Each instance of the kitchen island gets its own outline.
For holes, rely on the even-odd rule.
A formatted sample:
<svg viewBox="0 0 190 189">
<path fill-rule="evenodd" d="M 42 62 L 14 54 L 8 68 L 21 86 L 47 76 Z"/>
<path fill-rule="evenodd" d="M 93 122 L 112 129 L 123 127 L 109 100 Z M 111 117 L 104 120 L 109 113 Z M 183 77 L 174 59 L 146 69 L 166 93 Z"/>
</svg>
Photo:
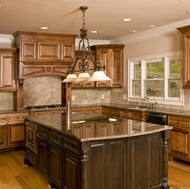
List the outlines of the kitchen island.
<svg viewBox="0 0 190 189">
<path fill-rule="evenodd" d="M 68 189 L 130 189 L 149 188 L 154 189 L 163 188 L 168 189 L 168 140 L 170 131 L 172 127 L 136 121 L 101 115 L 86 113 L 72 113 L 69 117 L 65 114 L 42 115 L 25 118 L 26 134 L 26 146 L 24 164 L 32 164 L 40 169 L 48 177 L 49 185 L 55 185 L 59 188 Z"/>
</svg>

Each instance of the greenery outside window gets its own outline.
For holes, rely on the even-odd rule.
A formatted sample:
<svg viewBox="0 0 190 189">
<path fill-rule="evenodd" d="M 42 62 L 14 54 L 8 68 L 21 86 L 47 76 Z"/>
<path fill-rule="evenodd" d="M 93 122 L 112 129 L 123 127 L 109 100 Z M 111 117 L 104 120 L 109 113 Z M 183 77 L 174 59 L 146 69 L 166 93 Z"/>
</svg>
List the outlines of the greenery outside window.
<svg viewBox="0 0 190 189">
<path fill-rule="evenodd" d="M 129 100 L 136 100 L 134 101 L 142 100 L 146 97 L 153 102 L 163 102 L 163 104 L 183 104 L 183 96 L 181 88 L 181 79 L 180 81 L 181 73 L 181 52 L 173 52 L 169 53 L 160 55 L 156 55 L 145 57 L 129 59 L 128 66 L 128 73 L 129 87 L 128 93 Z"/>
</svg>

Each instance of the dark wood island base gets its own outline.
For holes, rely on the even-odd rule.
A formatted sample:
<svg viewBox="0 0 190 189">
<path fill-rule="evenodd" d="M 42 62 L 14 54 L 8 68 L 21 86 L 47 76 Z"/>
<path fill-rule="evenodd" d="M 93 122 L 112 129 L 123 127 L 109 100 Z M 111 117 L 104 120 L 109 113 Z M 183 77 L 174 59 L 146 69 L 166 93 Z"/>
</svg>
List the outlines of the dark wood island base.
<svg viewBox="0 0 190 189">
<path fill-rule="evenodd" d="M 60 189 L 149 189 L 169 189 L 168 178 L 168 140 L 171 127 L 135 121 L 124 119 L 112 118 L 105 116 L 86 114 L 74 115 L 71 124 L 66 126 L 66 115 L 56 114 L 54 115 L 42 115 L 28 118 L 25 120 L 26 130 L 35 124 L 37 129 L 36 132 L 35 142 L 27 137 L 24 163 L 27 164 L 29 163 L 39 168 L 48 178 L 50 187 L 54 185 Z M 32 147 L 36 148 L 37 151 L 33 150 Z M 85 122 L 80 121 L 78 120 L 85 120 Z"/>
</svg>

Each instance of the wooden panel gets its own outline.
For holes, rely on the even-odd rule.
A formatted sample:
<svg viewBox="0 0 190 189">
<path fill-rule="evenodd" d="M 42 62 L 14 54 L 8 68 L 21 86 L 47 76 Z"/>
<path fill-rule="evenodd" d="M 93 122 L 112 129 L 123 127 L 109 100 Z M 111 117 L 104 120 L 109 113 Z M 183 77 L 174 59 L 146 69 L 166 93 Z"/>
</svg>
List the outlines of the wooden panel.
<svg viewBox="0 0 190 189">
<path fill-rule="evenodd" d="M 109 53 L 109 49 L 98 49 L 97 52 L 97 60 L 100 60 L 103 66 L 104 64 L 106 68 L 106 70 L 104 71 L 106 75 L 110 77 L 111 76 L 110 72 L 111 74 L 112 69 L 111 65 L 108 64 L 112 64 L 111 58 L 108 56 L 112 56 Z M 98 86 L 96 87 L 110 87 L 111 85 L 111 81 L 98 81 L 96 85 Z"/>
<path fill-rule="evenodd" d="M 60 59 L 60 43 L 56 43 L 50 42 L 52 43 L 44 42 L 38 42 L 38 59 Z"/>
<path fill-rule="evenodd" d="M 140 188 L 145 188 L 147 173 L 145 170 L 146 170 L 146 163 L 145 165 L 146 159 L 146 145 L 145 138 L 143 135 L 142 137 L 138 137 L 132 138 L 129 144 L 127 145 L 130 145 L 129 149 L 131 149 L 131 153 L 129 150 L 128 153 L 130 154 L 130 158 L 131 157 L 128 165 L 131 165 L 130 170 L 128 174 L 130 184 L 129 188 L 135 188 L 133 189 Z M 144 149 L 143 147 L 144 145 Z"/>
<path fill-rule="evenodd" d="M 147 141 L 148 145 L 147 154 L 148 154 L 147 159 L 147 174 L 148 178 L 147 182 L 148 186 L 159 186 L 159 184 L 163 181 L 161 180 L 162 176 L 162 169 L 160 165 L 162 164 L 162 139 L 160 134 L 154 134 L 156 135 L 147 136 Z"/>
<path fill-rule="evenodd" d="M 172 130 L 171 133 L 171 150 L 182 153 L 187 154 L 188 152 L 188 133 L 175 131 L 176 130 Z"/>
<path fill-rule="evenodd" d="M 104 188 L 106 189 L 107 187 L 107 179 L 106 172 L 107 174 L 106 168 L 107 164 L 106 163 L 106 147 L 104 142 L 99 141 L 97 142 L 91 143 L 90 146 L 91 149 L 89 153 L 88 154 L 88 166 L 87 171 L 89 176 L 88 179 L 88 187 L 86 188 L 93 189 Z M 94 178 L 98 178 L 98 182 L 97 179 Z"/>
<path fill-rule="evenodd" d="M 1 75 L 2 73 L 1 78 L 1 87 L 14 87 L 13 78 L 13 70 L 14 56 L 11 54 L 4 54 L 2 55 L 1 56 L 1 72 L 2 70 Z"/>
<path fill-rule="evenodd" d="M 50 182 L 54 183 L 57 187 L 62 188 L 63 179 L 62 176 L 62 157 L 63 159 L 62 155 L 62 151 L 52 145 L 50 145 L 49 150 L 49 182 Z"/>
<path fill-rule="evenodd" d="M 42 172 L 43 173 L 46 175 L 48 175 L 48 143 L 40 138 L 38 140 L 38 167 Z"/>
<path fill-rule="evenodd" d="M 21 125 L 10 125 L 10 144 L 18 142 L 22 142 L 24 146 L 25 136 L 24 124 Z"/>
<path fill-rule="evenodd" d="M 7 129 L 7 126 L 5 125 L 1 125 L 0 128 L 0 149 L 3 148 L 5 148 L 7 145 L 7 131 L 6 133 Z"/>
<path fill-rule="evenodd" d="M 168 125 L 180 127 L 188 127 L 189 129 L 190 122 L 190 118 L 186 117 L 179 116 L 175 116 L 169 115 L 168 118 Z"/>
<path fill-rule="evenodd" d="M 123 73 L 122 75 L 123 69 L 123 63 L 122 65 L 123 59 L 123 50 L 121 49 L 113 49 L 113 65 L 114 63 L 113 67 L 112 80 L 112 87 L 121 87 L 123 84 Z"/>
<path fill-rule="evenodd" d="M 61 53 L 62 51 L 62 55 L 61 59 L 72 61 L 70 60 L 74 60 L 75 56 L 75 52 L 74 54 L 75 50 L 74 52 L 75 46 L 72 44 L 61 44 L 61 49 L 62 47 Z"/>
<path fill-rule="evenodd" d="M 107 160 L 107 188 L 110 189 L 121 189 L 126 188 L 125 185 L 125 168 L 124 170 L 125 163 L 125 159 L 123 158 L 125 154 L 124 145 L 124 140 L 116 140 L 108 143 Z"/>
<path fill-rule="evenodd" d="M 102 110 L 102 114 L 115 116 L 119 117 L 120 115 L 120 109 L 105 107 L 103 107 Z"/>
<path fill-rule="evenodd" d="M 81 188 L 79 184 L 79 182 L 82 182 L 79 179 L 80 172 L 79 174 L 80 169 L 79 160 L 71 155 L 66 153 L 65 155 L 64 164 L 63 171 L 64 169 L 64 183 L 65 189 L 79 189 Z"/>
<path fill-rule="evenodd" d="M 21 49 L 20 53 L 21 52 L 20 54 L 21 60 L 33 60 L 37 58 L 36 54 L 37 50 L 37 43 L 35 42 L 29 42 L 23 41 L 21 44 Z"/>
</svg>

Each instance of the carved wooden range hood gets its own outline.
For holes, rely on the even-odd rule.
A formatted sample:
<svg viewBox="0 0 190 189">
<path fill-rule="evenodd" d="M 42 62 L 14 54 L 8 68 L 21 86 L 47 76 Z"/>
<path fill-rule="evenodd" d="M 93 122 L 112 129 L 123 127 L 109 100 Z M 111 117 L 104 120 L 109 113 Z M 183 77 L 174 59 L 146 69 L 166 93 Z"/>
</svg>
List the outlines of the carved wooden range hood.
<svg viewBox="0 0 190 189">
<path fill-rule="evenodd" d="M 18 56 L 17 75 L 16 73 L 18 79 L 24 79 L 36 76 L 47 75 L 57 75 L 61 76 L 66 77 L 67 74 L 68 64 L 74 62 L 75 58 L 75 39 L 76 35 L 56 34 L 48 33 L 26 32 L 19 31 L 14 34 L 15 40 L 15 47 L 18 48 Z"/>
<path fill-rule="evenodd" d="M 17 90 L 15 94 L 16 95 L 15 106 L 17 110 L 23 108 L 23 84 L 25 79 L 37 76 L 50 75 L 55 75 L 60 76 L 64 78 L 67 76 L 68 64 L 75 62 L 75 41 L 76 35 L 63 34 L 51 33 L 27 32 L 22 31 L 18 31 L 14 34 L 15 40 L 15 47 L 18 49 L 17 56 L 16 70 L 15 77 L 17 85 Z"/>
</svg>

